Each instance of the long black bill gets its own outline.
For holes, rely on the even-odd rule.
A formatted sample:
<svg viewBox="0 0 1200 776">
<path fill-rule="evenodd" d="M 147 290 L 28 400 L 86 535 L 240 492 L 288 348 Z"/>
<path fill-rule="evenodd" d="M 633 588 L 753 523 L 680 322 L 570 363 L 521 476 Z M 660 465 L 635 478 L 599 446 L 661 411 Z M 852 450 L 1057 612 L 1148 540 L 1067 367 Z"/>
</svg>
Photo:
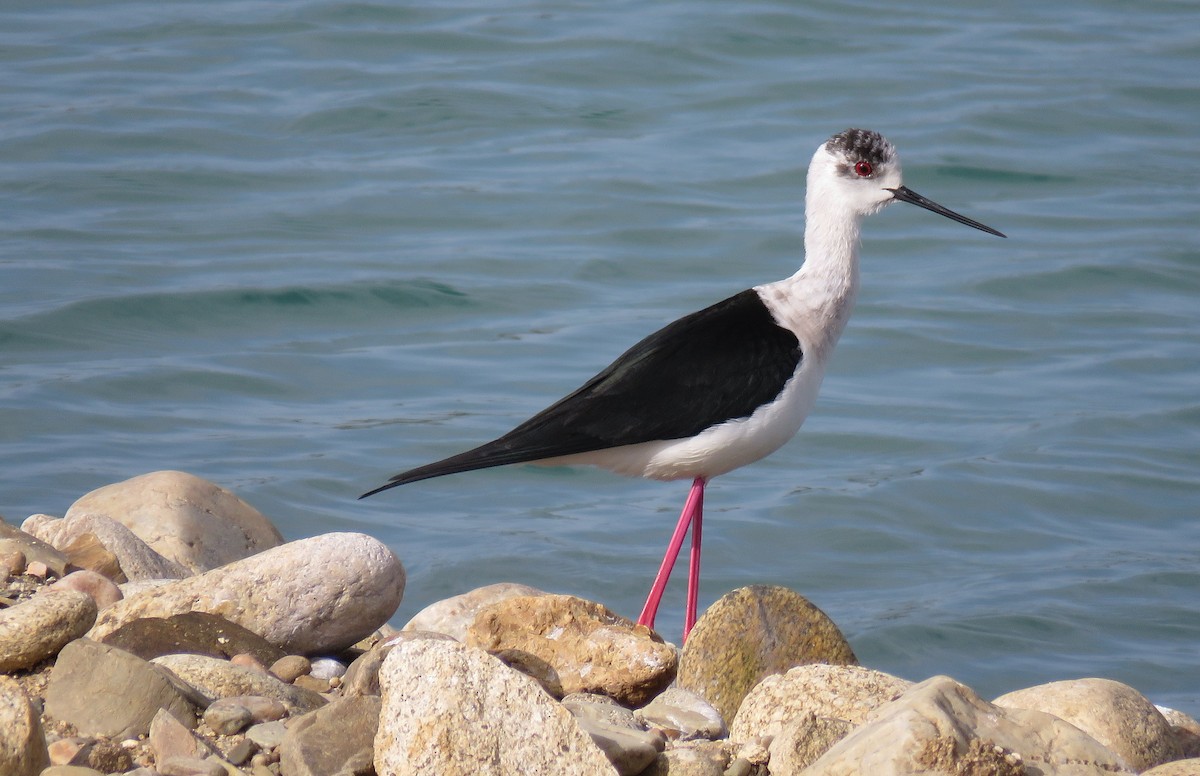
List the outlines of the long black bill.
<svg viewBox="0 0 1200 776">
<path fill-rule="evenodd" d="M 888 190 L 892 192 L 896 200 L 909 203 L 944 216 L 960 223 L 1000 237 L 1005 239 L 1006 235 L 996 230 L 948 209 L 903 186 Z"/>
</svg>

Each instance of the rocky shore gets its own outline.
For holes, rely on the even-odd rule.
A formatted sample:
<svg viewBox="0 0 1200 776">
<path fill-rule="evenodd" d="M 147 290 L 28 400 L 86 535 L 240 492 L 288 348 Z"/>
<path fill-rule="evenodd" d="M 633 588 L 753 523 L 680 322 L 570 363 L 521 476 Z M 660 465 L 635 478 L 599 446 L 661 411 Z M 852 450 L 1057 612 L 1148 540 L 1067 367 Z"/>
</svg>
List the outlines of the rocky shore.
<svg viewBox="0 0 1200 776">
<path fill-rule="evenodd" d="M 598 603 L 510 584 L 491 585 L 436 603 L 398 630 L 388 626 L 406 587 L 403 565 L 388 547 L 363 534 L 332 533 L 285 544 L 270 520 L 232 493 L 184 472 L 155 472 L 102 488 L 80 498 L 62 518 L 33 514 L 16 527 L 0 519 L 0 776 L 351 776 L 547 774 L 675 776 L 877 776 L 891 774 L 974 776 L 1200 775 L 1200 723 L 1180 712 L 1158 708 L 1131 687 L 1106 679 L 1075 679 L 1015 691 L 989 701 L 948 676 L 915 683 L 861 666 L 837 626 L 802 596 L 782 588 L 759 586 L 732 591 L 706 611 L 682 650 Z"/>
</svg>

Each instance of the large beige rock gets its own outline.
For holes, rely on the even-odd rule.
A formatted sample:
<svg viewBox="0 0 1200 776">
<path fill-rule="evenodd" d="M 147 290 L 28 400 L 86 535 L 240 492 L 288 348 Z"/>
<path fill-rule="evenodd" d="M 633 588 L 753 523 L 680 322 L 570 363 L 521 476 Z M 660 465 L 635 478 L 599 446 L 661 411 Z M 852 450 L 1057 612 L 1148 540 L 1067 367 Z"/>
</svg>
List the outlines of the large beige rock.
<svg viewBox="0 0 1200 776">
<path fill-rule="evenodd" d="M 606 695 L 631 706 L 642 705 L 665 688 L 674 679 L 677 658 L 674 648 L 664 643 L 649 630 L 615 614 L 602 605 L 572 596 L 543 595 L 509 598 L 481 610 L 468 630 L 466 643 L 493 652 L 515 651 L 544 662 L 556 673 L 564 693 L 587 692 Z"/>
<path fill-rule="evenodd" d="M 443 633 L 465 643 L 468 629 L 480 611 L 495 603 L 512 597 L 544 595 L 544 591 L 519 583 L 497 583 L 478 588 L 431 604 L 419 612 L 402 627 L 406 631 L 421 631 Z"/>
<path fill-rule="evenodd" d="M 50 762 L 39 714 L 19 684 L 11 678 L 0 676 L 0 774 L 7 776 L 37 776 Z"/>
<path fill-rule="evenodd" d="M 799 594 L 779 586 L 756 585 L 735 590 L 722 597 L 705 612 L 689 635 L 680 658 L 678 685 L 705 697 L 727 720 L 733 718 L 746 694 L 765 677 L 782 673 L 797 665 L 813 663 L 856 664 L 857 659 L 841 632 L 827 615 Z"/>
<path fill-rule="evenodd" d="M 1169 723 L 1152 703 L 1132 687 L 1109 679 L 1088 678 L 1049 683 L 1009 693 L 993 701 L 999 707 L 1030 709 L 1052 714 L 1078 727 L 1122 757 L 1139 772 L 1184 756 L 1178 738 Z"/>
<path fill-rule="evenodd" d="M 730 737 L 736 741 L 748 741 L 758 737 L 778 735 L 787 726 L 807 716 L 844 720 L 854 725 L 862 724 L 872 711 L 902 696 L 913 685 L 909 681 L 878 671 L 858 666 L 836 666 L 821 664 L 797 666 L 783 675 L 769 676 L 752 689 L 743 702 L 731 726 Z"/>
<path fill-rule="evenodd" d="M 1006 709 L 984 702 L 972 690 L 947 677 L 935 677 L 912 687 L 900 698 L 876 710 L 870 722 L 860 726 L 802 772 L 807 776 L 1026 776 L 1033 773 L 1061 776 L 1108 776 L 1137 773 L 1117 755 L 1079 729 L 1047 713 L 1018 709 Z"/>
<path fill-rule="evenodd" d="M 374 538 L 362 534 L 333 533 L 293 542 L 200 575 L 142 590 L 104 610 L 89 636 L 100 641 L 132 620 L 149 617 L 169 617 L 193 610 L 218 615 L 255 633 L 288 652 L 298 654 L 331 654 L 356 643 L 387 621 L 401 602 L 405 581 L 404 568 L 389 548 Z"/>
<path fill-rule="evenodd" d="M 72 505 L 63 519 L 69 520 L 76 515 L 93 514 L 105 515 L 123 524 L 161 555 L 180 564 L 194 573 L 201 573 L 279 545 L 283 538 L 265 516 L 227 490 L 193 475 L 176 471 L 157 471 L 99 488 L 83 496 Z"/>
<path fill-rule="evenodd" d="M 617 773 L 591 738 L 583 732 L 569 712 L 543 692 L 534 680 L 509 668 L 485 652 L 451 641 L 425 639 L 399 642 L 391 650 L 380 672 L 383 706 L 375 742 L 375 767 L 379 776 L 603 776 Z"/>
<path fill-rule="evenodd" d="M 74 590 L 44 590 L 15 606 L 0 610 L 0 671 L 7 672 L 28 668 L 57 653 L 70 642 L 86 633 L 96 619 L 97 609 L 95 601 L 86 593 Z"/>
<path fill-rule="evenodd" d="M 1181 760 L 1163 764 L 1149 770 L 1143 772 L 1141 776 L 1200 776 L 1200 758 L 1188 758 L 1190 759 Z"/>
</svg>

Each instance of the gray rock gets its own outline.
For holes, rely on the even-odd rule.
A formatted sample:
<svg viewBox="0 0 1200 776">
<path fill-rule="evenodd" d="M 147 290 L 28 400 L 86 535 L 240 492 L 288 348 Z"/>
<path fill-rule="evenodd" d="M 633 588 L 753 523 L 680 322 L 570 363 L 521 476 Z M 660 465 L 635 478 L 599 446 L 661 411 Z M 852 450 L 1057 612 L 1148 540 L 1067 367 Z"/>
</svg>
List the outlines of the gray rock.
<svg viewBox="0 0 1200 776">
<path fill-rule="evenodd" d="M 219 699 L 206 709 L 203 716 L 205 723 L 218 735 L 233 735 L 243 730 L 254 722 L 253 716 L 250 710 L 241 704 L 224 699 Z"/>
<path fill-rule="evenodd" d="M 327 680 L 343 677 L 347 671 L 347 666 L 338 660 L 331 658 L 318 658 L 311 661 L 310 666 L 310 674 L 315 678 Z"/>
<path fill-rule="evenodd" d="M 377 731 L 382 701 L 379 697 L 366 696 L 354 698 L 341 698 L 322 708 L 304 715 L 293 721 L 286 732 L 280 745 L 280 759 L 281 771 L 289 776 L 374 776 L 373 751 L 374 738 Z"/>
<path fill-rule="evenodd" d="M 161 555 L 180 564 L 194 573 L 208 571 L 276 546 L 283 542 L 280 533 L 263 515 L 227 490 L 193 475 L 175 471 L 161 471 L 143 475 L 94 490 L 77 500 L 67 512 L 65 520 L 81 514 L 105 515 L 123 524 Z"/>
<path fill-rule="evenodd" d="M 851 665 L 858 662 L 846 639 L 830 618 L 800 595 L 783 587 L 757 585 L 732 591 L 713 604 L 698 621 L 685 643 L 680 660 L 678 685 L 705 697 L 727 720 L 734 718 L 740 704 L 750 689 L 767 676 L 783 673 L 797 665 L 816 663 Z"/>
<path fill-rule="evenodd" d="M 224 766 L 218 761 L 198 758 L 176 756 L 160 761 L 156 767 L 161 776 L 227 776 L 228 772 Z"/>
<path fill-rule="evenodd" d="M 94 600 L 98 612 L 103 609 L 121 599 L 123 596 L 118 586 L 110 579 L 94 571 L 82 569 L 70 573 L 48 586 L 49 590 L 72 590 L 88 594 Z"/>
<path fill-rule="evenodd" d="M 900 698 L 876 710 L 870 721 L 851 732 L 803 772 L 807 776 L 913 776 L 917 774 L 953 774 L 957 776 L 1025 776 L 1030 772 L 1070 776 L 1108 776 L 1135 773 L 1117 755 L 1075 727 L 1043 712 L 1002 708 L 985 702 L 968 688 L 947 677 L 935 677 L 912 687 Z"/>
<path fill-rule="evenodd" d="M 387 547 L 374 538 L 362 534 L 333 533 L 293 542 L 198 576 L 172 582 L 128 597 L 102 612 L 90 636 L 98 640 L 133 620 L 146 617 L 167 617 L 190 611 L 202 611 L 223 617 L 242 626 L 288 652 L 298 654 L 326 654 L 339 652 L 372 632 L 394 613 L 403 595 L 405 576 L 401 563 Z"/>
<path fill-rule="evenodd" d="M 606 757 L 566 709 L 542 692 L 534 680 L 512 670 L 488 654 L 455 642 L 426 639 L 396 643 L 386 659 L 380 674 L 383 706 L 375 742 L 375 768 L 380 775 L 401 776 L 432 774 L 486 776 L 526 774 L 599 776 L 617 773 Z"/>
<path fill-rule="evenodd" d="M 607 695 L 631 706 L 641 705 L 663 690 L 674 678 L 677 661 L 675 650 L 645 628 L 615 614 L 602 605 L 571 596 L 544 595 L 508 598 L 481 611 L 468 631 L 466 644 L 494 652 L 513 650 L 527 653 L 547 663 L 557 674 L 564 692 L 594 692 Z"/>
<path fill-rule="evenodd" d="M 214 698 L 250 695 L 264 696 L 279 701 L 293 714 L 304 713 L 323 706 L 327 701 L 319 694 L 285 683 L 273 676 L 253 669 L 233 665 L 227 661 L 206 656 L 177 654 L 161 656 L 153 660 L 152 664 L 164 667 L 205 695 Z"/>
<path fill-rule="evenodd" d="M 98 735 L 116 738 L 132 738 L 148 734 L 151 722 L 159 709 L 165 709 L 187 726 L 195 727 L 195 712 L 193 706 L 165 673 L 153 665 L 123 650 L 86 639 L 79 639 L 67 645 L 61 652 L 51 673 L 45 699 L 46 716 L 72 724 L 83 735 Z"/>
<path fill-rule="evenodd" d="M 838 666 L 812 664 L 795 667 L 785 674 L 767 677 L 747 695 L 730 728 L 730 737 L 737 741 L 746 741 L 763 736 L 773 736 L 806 715 L 845 720 L 855 725 L 863 723 L 872 711 L 898 698 L 911 687 L 912 683 L 885 673 L 858 666 Z"/>
<path fill-rule="evenodd" d="M 59 652 L 65 645 L 87 632 L 96 617 L 96 603 L 88 594 L 72 590 L 42 591 L 12 607 L 0 610 L 0 671 L 7 672 L 29 668 Z"/>
<path fill-rule="evenodd" d="M 577 694 L 563 699 L 562 705 L 574 716 L 582 729 L 591 736 L 621 776 L 633 776 L 642 772 L 665 749 L 666 739 L 660 730 L 646 730 L 644 725 L 637 720 L 633 713 L 605 696 L 592 696 Z"/>
<path fill-rule="evenodd" d="M 157 760 L 161 761 L 176 757 L 194 758 L 203 759 L 216 753 L 214 750 L 194 735 L 189 728 L 185 726 L 171 714 L 163 710 L 159 710 L 152 720 L 149 730 L 149 741 Z"/>
<path fill-rule="evenodd" d="M 45 769 L 41 772 L 40 776 L 105 776 L 102 772 L 87 766 L 67 765 L 56 765 Z"/>
<path fill-rule="evenodd" d="M 311 671 L 311 663 L 307 658 L 299 655 L 288 655 L 282 657 L 270 664 L 270 672 L 285 682 L 292 683 L 301 676 L 308 675 Z"/>
<path fill-rule="evenodd" d="M 50 765 L 46 742 L 40 720 L 40 715 L 18 683 L 11 678 L 0 676 L 0 774 L 7 776 L 38 776 L 42 769 Z"/>
<path fill-rule="evenodd" d="M 68 560 L 65 555 L 46 542 L 23 530 L 18 529 L 0 521 L 0 555 L 6 555 L 13 552 L 21 552 L 27 563 L 36 562 L 43 562 L 56 578 L 65 576 Z"/>
<path fill-rule="evenodd" d="M 731 767 L 732 756 L 728 742 L 718 741 L 695 740 L 674 745 L 660 755 L 640 776 L 735 776 L 736 771 L 726 769 Z"/>
<path fill-rule="evenodd" d="M 1170 724 L 1148 699 L 1127 685 L 1109 679 L 1087 678 L 1054 682 L 1006 694 L 994 701 L 996 706 L 1036 710 L 1051 714 L 1079 728 L 1119 755 L 1138 772 L 1183 757 L 1183 750 Z"/>
<path fill-rule="evenodd" d="M 714 740 L 725 737 L 728 731 L 719 711 L 697 694 L 673 685 L 644 707 L 635 712 L 636 716 L 648 725 L 669 732 L 670 737 L 682 741 L 698 739 Z"/>
<path fill-rule="evenodd" d="M 150 617 L 132 620 L 105 635 L 101 641 L 127 650 L 147 660 L 166 654 L 198 654 L 227 659 L 240 654 L 249 654 L 261 662 L 270 663 L 283 656 L 284 652 L 257 634 L 222 617 L 204 612 L 186 612 L 164 618 Z"/>
<path fill-rule="evenodd" d="M 467 593 L 438 601 L 424 608 L 403 626 L 404 631 L 426 631 L 446 634 L 460 641 L 465 641 L 468 629 L 479 612 L 493 604 L 512 597 L 546 595 L 543 591 L 526 585 L 515 583 L 498 583 L 477 588 Z"/>
<path fill-rule="evenodd" d="M 116 581 L 135 581 L 166 578 L 183 578 L 192 574 L 187 568 L 163 556 L 148 545 L 124 524 L 106 515 L 75 512 L 61 520 L 44 515 L 33 515 L 23 523 L 23 529 L 45 541 L 64 552 L 83 536 L 91 535 L 113 555 L 125 579 Z"/>
<path fill-rule="evenodd" d="M 287 731 L 285 723 L 281 720 L 268 722 L 257 723 L 246 730 L 245 736 L 263 749 L 273 749 L 279 747 L 282 742 Z"/>
</svg>

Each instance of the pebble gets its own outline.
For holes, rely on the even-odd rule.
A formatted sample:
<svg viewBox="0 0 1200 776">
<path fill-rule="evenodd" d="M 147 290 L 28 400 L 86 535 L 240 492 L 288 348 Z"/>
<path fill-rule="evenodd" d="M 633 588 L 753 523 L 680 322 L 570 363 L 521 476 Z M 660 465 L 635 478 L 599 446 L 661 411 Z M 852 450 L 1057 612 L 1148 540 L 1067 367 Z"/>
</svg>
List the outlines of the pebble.
<svg viewBox="0 0 1200 776">
<path fill-rule="evenodd" d="M 283 681 L 291 683 L 301 676 L 309 674 L 311 670 L 311 663 L 306 657 L 299 655 L 289 655 L 276 660 L 269 668 L 270 672 Z"/>
<path fill-rule="evenodd" d="M 0 774 L 7 776 L 37 776 L 42 769 L 50 765 L 45 739 L 38 712 L 18 683 L 8 677 L 0 676 Z"/>
<path fill-rule="evenodd" d="M 310 673 L 314 678 L 328 680 L 343 677 L 347 670 L 347 666 L 343 663 L 335 659 L 326 657 L 312 660 L 310 664 Z"/>
<path fill-rule="evenodd" d="M 88 594 L 74 590 L 42 591 L 14 606 L 0 610 L 0 673 L 29 668 L 54 655 L 71 642 L 86 633 L 97 616 L 96 602 Z"/>
<path fill-rule="evenodd" d="M 283 537 L 266 517 L 229 491 L 193 475 L 176 471 L 160 471 L 146 474 L 96 489 L 77 500 L 63 518 L 68 521 L 77 515 L 94 514 L 107 516 L 123 524 L 160 555 L 181 565 L 192 573 L 202 573 L 280 545 Z"/>
<path fill-rule="evenodd" d="M 179 580 L 130 596 L 103 611 L 90 635 L 98 640 L 134 620 L 147 617 L 168 617 L 193 610 L 219 615 L 246 628 L 291 654 L 334 654 L 371 633 L 395 613 L 403 594 L 405 577 L 402 565 L 389 548 L 374 538 L 356 533 L 333 533 L 292 542 L 188 579 Z"/>
<path fill-rule="evenodd" d="M 264 750 L 274 749 L 280 745 L 287 731 L 284 720 L 258 723 L 248 728 L 245 732 L 246 737 Z"/>
<path fill-rule="evenodd" d="M 98 612 L 124 598 L 120 588 L 110 579 L 95 571 L 82 569 L 70 573 L 48 586 L 47 590 L 51 591 L 60 590 L 72 590 L 85 593 L 92 598 Z"/>
</svg>

